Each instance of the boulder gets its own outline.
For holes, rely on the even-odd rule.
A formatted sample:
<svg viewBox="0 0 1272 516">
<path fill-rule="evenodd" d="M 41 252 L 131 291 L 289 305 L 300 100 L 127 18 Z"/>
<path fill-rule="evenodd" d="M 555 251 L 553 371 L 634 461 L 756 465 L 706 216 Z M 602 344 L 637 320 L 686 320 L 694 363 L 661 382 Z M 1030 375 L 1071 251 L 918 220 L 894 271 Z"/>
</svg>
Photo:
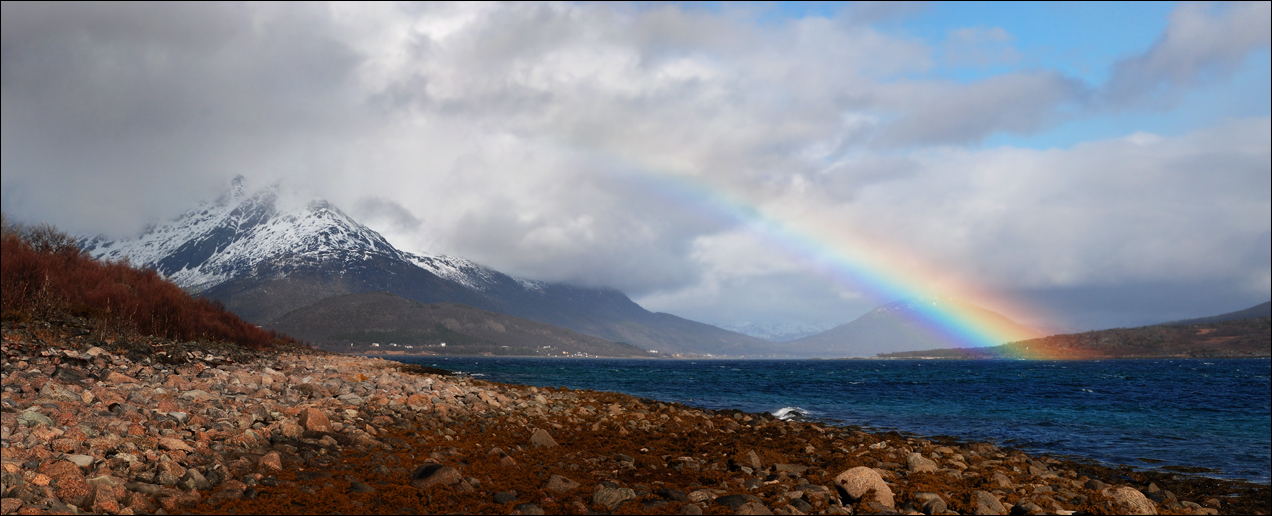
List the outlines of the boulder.
<svg viewBox="0 0 1272 516">
<path fill-rule="evenodd" d="M 612 511 L 628 500 L 635 499 L 637 496 L 633 490 L 628 488 L 617 488 L 603 487 L 593 493 L 592 504 L 603 506 Z"/>
<path fill-rule="evenodd" d="M 934 472 L 938 469 L 935 461 L 922 456 L 920 453 L 915 452 L 910 454 L 907 458 L 907 467 L 911 473 Z"/>
<path fill-rule="evenodd" d="M 417 468 L 410 476 L 412 486 L 418 489 L 423 489 L 437 484 L 450 485 L 459 483 L 463 478 L 456 469 L 436 463 L 425 463 Z"/>
<path fill-rule="evenodd" d="M 160 448 L 171 451 L 176 450 L 191 452 L 195 450 L 183 441 L 179 439 L 168 437 L 158 438 L 158 444 Z"/>
<path fill-rule="evenodd" d="M 993 494 L 985 491 L 975 491 L 973 495 L 974 514 L 981 515 L 1004 515 L 1008 513 L 1007 509 L 998 500 Z"/>
<path fill-rule="evenodd" d="M 946 511 L 948 508 L 946 503 L 939 494 L 930 492 L 918 492 L 913 494 L 913 498 L 917 501 L 922 512 L 929 515 L 940 514 Z"/>
<path fill-rule="evenodd" d="M 894 495 L 892 491 L 877 472 L 871 468 L 860 466 L 845 471 L 838 475 L 834 481 L 835 485 L 842 490 L 847 497 L 853 502 L 861 500 L 873 491 L 872 501 L 889 508 L 895 508 Z"/>
<path fill-rule="evenodd" d="M 579 487 L 580 484 L 566 477 L 559 475 L 551 475 L 548 480 L 546 487 L 547 490 L 562 493 L 570 491 Z"/>
<path fill-rule="evenodd" d="M 545 429 L 536 429 L 533 433 L 530 439 L 531 444 L 536 447 L 554 447 L 559 445 Z"/>
<path fill-rule="evenodd" d="M 524 515 L 535 516 L 544 515 L 545 511 L 540 507 L 532 503 L 525 503 L 514 506 L 514 510 Z"/>
<path fill-rule="evenodd" d="M 32 427 L 43 425 L 48 426 L 52 426 L 54 423 L 52 419 L 41 413 L 33 411 L 25 411 L 18 418 L 18 423 L 23 426 Z"/>
<path fill-rule="evenodd" d="M 275 471 L 282 471 L 283 466 L 280 454 L 276 451 L 273 451 L 266 454 L 259 459 L 259 465 L 265 469 Z"/>
<path fill-rule="evenodd" d="M 1141 492 L 1131 487 L 1121 486 L 1122 487 L 1108 488 L 1102 491 L 1114 506 L 1115 510 L 1120 513 L 1138 515 L 1157 515 L 1156 505 L 1151 501 Z"/>
<path fill-rule="evenodd" d="M 305 409 L 299 414 L 298 421 L 301 426 L 307 431 L 327 432 L 331 432 L 331 426 L 327 417 L 319 410 L 311 407 Z"/>
</svg>

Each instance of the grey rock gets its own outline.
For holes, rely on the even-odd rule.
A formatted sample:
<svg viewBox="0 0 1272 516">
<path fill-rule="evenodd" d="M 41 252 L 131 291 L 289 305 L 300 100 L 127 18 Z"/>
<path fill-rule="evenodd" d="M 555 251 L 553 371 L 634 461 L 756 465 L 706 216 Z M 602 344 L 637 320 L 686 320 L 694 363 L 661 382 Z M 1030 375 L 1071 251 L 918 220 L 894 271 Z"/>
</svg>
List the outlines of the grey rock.
<svg viewBox="0 0 1272 516">
<path fill-rule="evenodd" d="M 915 452 L 910 454 L 907 458 L 907 467 L 911 473 L 934 472 L 938 470 L 936 463 L 932 460 L 924 457 L 919 453 Z"/>
<path fill-rule="evenodd" d="M 581 485 L 566 477 L 559 475 L 551 475 L 546 485 L 546 489 L 556 492 L 561 493 L 570 491 L 579 487 Z"/>
<path fill-rule="evenodd" d="M 355 394 L 345 394 L 337 397 L 337 399 L 344 403 L 351 405 L 358 406 L 362 405 L 364 402 L 363 398 Z"/>
<path fill-rule="evenodd" d="M 499 492 L 494 495 L 494 503 L 501 504 L 505 504 L 513 502 L 517 500 L 517 491 L 508 491 L 506 492 Z"/>
<path fill-rule="evenodd" d="M 52 381 L 48 381 L 42 387 L 39 392 L 39 398 L 48 399 L 58 401 L 82 401 L 81 397 L 77 394 L 65 387 Z"/>
<path fill-rule="evenodd" d="M 211 482 L 206 479 L 204 475 L 194 468 L 187 468 L 186 473 L 178 483 L 188 489 L 195 489 L 201 491 L 209 490 L 213 487 Z"/>
<path fill-rule="evenodd" d="M 834 484 L 852 501 L 860 500 L 873 490 L 873 501 L 889 508 L 895 508 L 894 494 L 879 474 L 871 468 L 860 466 L 844 471 L 834 479 Z"/>
<path fill-rule="evenodd" d="M 47 416 L 38 412 L 32 411 L 25 411 L 18 418 L 19 425 L 31 427 L 42 425 L 51 426 L 53 425 L 53 420 Z"/>
<path fill-rule="evenodd" d="M 92 466 L 95 461 L 94 457 L 88 455 L 76 454 L 70 454 L 63 456 L 63 459 L 74 464 L 80 468 L 86 470 Z"/>
<path fill-rule="evenodd" d="M 939 494 L 930 492 L 918 492 L 913 495 L 914 499 L 919 502 L 922 512 L 929 515 L 940 514 L 946 511 L 948 507 L 946 503 Z"/>
<path fill-rule="evenodd" d="M 181 398 L 194 401 L 205 401 L 214 399 L 217 397 L 205 391 L 197 389 L 183 392 L 178 396 Z"/>
<path fill-rule="evenodd" d="M 686 504 L 681 508 L 680 514 L 688 516 L 698 516 L 703 514 L 702 508 L 695 504 Z"/>
<path fill-rule="evenodd" d="M 762 503 L 758 501 L 748 501 L 733 511 L 735 515 L 772 515 L 773 513 Z"/>
<path fill-rule="evenodd" d="M 775 471 L 793 473 L 801 475 L 805 473 L 808 469 L 808 466 L 795 464 L 787 464 L 779 463 L 774 465 Z"/>
<path fill-rule="evenodd" d="M 360 482 L 351 482 L 348 492 L 353 493 L 366 493 L 375 492 L 374 488 L 364 483 Z"/>
<path fill-rule="evenodd" d="M 1122 487 L 1110 488 L 1101 491 L 1113 504 L 1118 512 L 1126 514 L 1143 515 L 1157 515 L 1156 505 L 1151 501 L 1142 493 L 1135 489 L 1130 487 L 1120 486 Z"/>
<path fill-rule="evenodd" d="M 536 429 L 533 433 L 530 439 L 531 444 L 537 447 L 554 447 L 559 445 L 545 429 Z"/>
<path fill-rule="evenodd" d="M 604 506 L 609 510 L 613 510 L 627 501 L 636 498 L 636 494 L 632 489 L 626 488 L 616 488 L 604 487 L 594 491 L 592 499 L 593 504 Z"/>
<path fill-rule="evenodd" d="M 436 463 L 425 463 L 417 468 L 411 475 L 411 484 L 418 489 L 423 489 L 436 484 L 451 485 L 459 483 L 463 478 L 458 471 L 453 468 Z"/>
<path fill-rule="evenodd" d="M 985 491 L 975 491 L 973 499 L 974 505 L 974 514 L 981 515 L 1004 515 L 1008 513 L 1007 509 L 1002 505 L 994 495 Z"/>
<path fill-rule="evenodd" d="M 689 500 L 687 494 L 682 491 L 675 489 L 662 488 L 655 491 L 655 494 L 665 499 L 680 502 L 686 502 Z"/>
<path fill-rule="evenodd" d="M 514 506 L 514 510 L 518 511 L 524 515 L 532 515 L 536 516 L 545 514 L 544 510 L 535 504 L 531 503 L 525 503 Z"/>
<path fill-rule="evenodd" d="M 760 501 L 760 499 L 754 496 L 750 495 L 734 494 L 736 495 L 728 495 L 719 497 L 714 500 L 714 504 L 718 505 L 725 506 L 732 510 L 736 510 L 744 504 L 751 501 Z"/>
</svg>

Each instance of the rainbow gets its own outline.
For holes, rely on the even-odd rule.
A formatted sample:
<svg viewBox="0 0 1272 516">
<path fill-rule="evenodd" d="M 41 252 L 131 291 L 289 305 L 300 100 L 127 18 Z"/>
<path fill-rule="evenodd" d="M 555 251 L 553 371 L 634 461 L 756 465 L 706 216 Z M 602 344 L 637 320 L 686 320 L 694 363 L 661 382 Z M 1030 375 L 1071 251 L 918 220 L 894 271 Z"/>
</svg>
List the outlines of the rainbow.
<svg viewBox="0 0 1272 516">
<path fill-rule="evenodd" d="M 850 290 L 861 292 L 880 304 L 903 300 L 925 300 L 914 305 L 921 314 L 920 326 L 949 343 L 948 347 L 981 348 L 1038 337 L 1038 333 L 1024 332 L 1011 319 L 1030 318 L 1017 303 L 995 297 L 990 293 L 961 283 L 949 273 L 929 266 L 913 256 L 879 241 L 851 232 L 849 225 L 810 213 L 779 215 L 718 188 L 712 188 L 690 176 L 645 172 L 623 172 L 620 177 L 664 202 L 725 226 L 739 225 L 786 256 L 807 265 Z M 1050 353 L 1040 349 L 1020 358 L 1051 358 Z M 991 307 L 1008 316 L 1003 317 L 976 305 Z M 973 303 L 952 302 L 950 298 L 966 300 Z"/>
</svg>

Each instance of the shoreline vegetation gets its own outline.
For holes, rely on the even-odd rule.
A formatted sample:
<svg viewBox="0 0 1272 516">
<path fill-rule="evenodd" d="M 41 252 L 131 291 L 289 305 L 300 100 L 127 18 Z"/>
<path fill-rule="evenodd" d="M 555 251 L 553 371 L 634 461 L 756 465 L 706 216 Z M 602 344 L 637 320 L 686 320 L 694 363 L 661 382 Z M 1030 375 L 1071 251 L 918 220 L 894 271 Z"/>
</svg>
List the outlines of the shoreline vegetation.
<svg viewBox="0 0 1272 516">
<path fill-rule="evenodd" d="M 3 323 L 3 513 L 269 513 L 477 513 L 848 514 L 895 513 L 951 514 L 1134 513 L 1215 514 L 1264 512 L 1270 503 L 1269 486 L 1172 472 L 1137 471 L 971 443 L 782 420 L 766 414 L 706 410 L 613 393 L 498 384 L 387 360 L 331 354 L 294 345 L 259 351 L 217 341 L 185 342 L 95 328 L 89 320 L 70 318 Z"/>
</svg>

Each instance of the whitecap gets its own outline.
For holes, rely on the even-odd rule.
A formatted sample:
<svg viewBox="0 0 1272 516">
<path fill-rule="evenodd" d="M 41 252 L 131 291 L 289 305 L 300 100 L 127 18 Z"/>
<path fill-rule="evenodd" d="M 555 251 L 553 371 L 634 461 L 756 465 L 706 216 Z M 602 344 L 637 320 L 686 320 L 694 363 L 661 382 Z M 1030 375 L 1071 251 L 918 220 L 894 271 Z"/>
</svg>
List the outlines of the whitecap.
<svg viewBox="0 0 1272 516">
<path fill-rule="evenodd" d="M 784 407 L 771 413 L 779 419 L 789 421 L 798 418 L 804 418 L 808 416 L 808 411 L 799 407 Z"/>
</svg>

